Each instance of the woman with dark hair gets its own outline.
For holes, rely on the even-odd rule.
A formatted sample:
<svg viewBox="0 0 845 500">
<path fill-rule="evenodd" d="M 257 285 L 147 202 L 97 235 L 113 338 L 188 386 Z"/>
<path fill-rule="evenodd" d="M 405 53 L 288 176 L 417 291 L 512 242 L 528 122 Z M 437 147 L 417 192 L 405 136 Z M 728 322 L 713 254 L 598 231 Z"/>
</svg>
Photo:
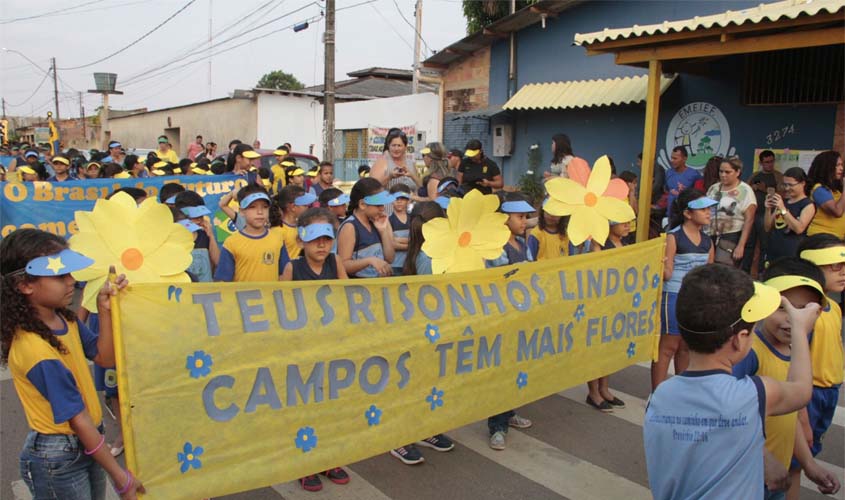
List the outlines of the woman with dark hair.
<svg viewBox="0 0 845 500">
<path fill-rule="evenodd" d="M 806 233 L 810 236 L 821 233 L 831 234 L 841 238 L 845 232 L 845 199 L 842 195 L 845 178 L 843 174 L 843 160 L 839 153 L 831 150 L 820 153 L 813 160 L 808 173 L 809 186 L 812 186 L 810 196 L 816 207 L 816 213 Z"/>
<path fill-rule="evenodd" d="M 370 171 L 370 176 L 382 183 L 382 186 L 388 189 L 399 183 L 407 184 L 414 192 L 421 183 L 413 164 L 409 165 L 406 157 L 408 142 L 406 134 L 400 129 L 392 127 L 386 136 L 383 151 L 383 156 L 374 163 Z"/>
<path fill-rule="evenodd" d="M 744 259 L 747 250 L 749 258 L 753 255 L 753 248 L 746 248 L 750 234 L 753 228 L 754 216 L 757 209 L 757 201 L 752 188 L 740 179 L 742 164 L 737 156 L 722 160 L 719 169 L 719 176 L 720 182 L 710 187 L 707 192 L 707 197 L 713 199 L 718 202 L 710 234 L 717 246 L 732 253 L 734 266 L 750 272 L 751 258 Z"/>
<path fill-rule="evenodd" d="M 806 183 L 807 177 L 803 169 L 799 167 L 792 167 L 783 174 L 783 184 L 786 200 L 776 193 L 766 196 L 765 201 L 764 226 L 768 240 L 766 245 L 765 260 L 767 264 L 781 257 L 797 257 L 797 249 L 806 236 L 807 229 L 815 215 L 816 209 L 812 202 L 806 195 Z"/>
<path fill-rule="evenodd" d="M 552 159 L 550 167 L 550 172 L 543 173 L 545 179 L 559 176 L 561 177 L 568 178 L 567 168 L 570 163 L 576 163 L 580 162 L 589 168 L 589 166 L 585 160 L 574 155 L 569 137 L 565 134 L 557 134 L 552 137 L 551 149 L 552 155 Z"/>
<path fill-rule="evenodd" d="M 711 186 L 719 182 L 719 167 L 724 160 L 719 156 L 712 156 L 707 162 L 703 170 L 702 169 L 703 182 L 700 190 L 703 192 L 707 192 Z"/>
</svg>

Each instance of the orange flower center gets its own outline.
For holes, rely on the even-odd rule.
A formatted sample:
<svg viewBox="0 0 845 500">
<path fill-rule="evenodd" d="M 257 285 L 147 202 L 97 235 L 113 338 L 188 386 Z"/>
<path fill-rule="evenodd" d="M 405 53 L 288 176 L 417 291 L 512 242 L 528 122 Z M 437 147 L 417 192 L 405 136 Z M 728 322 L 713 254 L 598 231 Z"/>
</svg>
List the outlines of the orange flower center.
<svg viewBox="0 0 845 500">
<path fill-rule="evenodd" d="M 128 270 L 133 271 L 138 269 L 142 266 L 144 259 L 143 255 L 138 249 L 134 248 L 129 248 L 124 251 L 121 256 L 121 262 L 124 268 Z"/>
<path fill-rule="evenodd" d="M 596 205 L 598 200 L 598 197 L 594 194 L 595 193 L 589 192 L 585 195 L 584 200 L 584 204 L 588 207 L 592 207 Z"/>
<path fill-rule="evenodd" d="M 461 247 L 466 247 L 470 245 L 472 238 L 472 236 L 470 232 L 463 232 L 459 237 L 458 241 L 458 245 Z"/>
</svg>

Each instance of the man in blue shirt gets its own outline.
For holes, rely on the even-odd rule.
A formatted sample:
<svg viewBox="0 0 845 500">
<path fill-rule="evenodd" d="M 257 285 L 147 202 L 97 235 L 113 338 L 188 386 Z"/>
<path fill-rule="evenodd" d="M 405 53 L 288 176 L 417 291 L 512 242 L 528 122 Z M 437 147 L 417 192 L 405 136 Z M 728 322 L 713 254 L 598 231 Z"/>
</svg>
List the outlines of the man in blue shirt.
<svg viewBox="0 0 845 500">
<path fill-rule="evenodd" d="M 666 172 L 665 179 L 665 186 L 668 193 L 668 199 L 667 216 L 671 219 L 673 211 L 673 203 L 681 191 L 692 188 L 696 181 L 703 178 L 699 172 L 687 166 L 686 162 L 688 155 L 685 146 L 676 146 L 672 151 L 670 161 L 672 168 Z"/>
<path fill-rule="evenodd" d="M 115 163 L 119 165 L 123 166 L 124 161 L 126 156 L 123 150 L 120 142 L 116 141 L 111 141 L 108 145 L 109 156 L 106 157 L 101 160 L 102 163 Z"/>
</svg>

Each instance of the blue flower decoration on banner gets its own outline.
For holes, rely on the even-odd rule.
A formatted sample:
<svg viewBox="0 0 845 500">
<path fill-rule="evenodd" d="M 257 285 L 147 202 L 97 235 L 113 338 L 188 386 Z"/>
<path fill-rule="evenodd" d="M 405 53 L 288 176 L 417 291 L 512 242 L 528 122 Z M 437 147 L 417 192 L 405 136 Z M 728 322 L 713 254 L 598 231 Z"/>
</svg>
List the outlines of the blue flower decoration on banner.
<svg viewBox="0 0 845 500">
<path fill-rule="evenodd" d="M 427 324 L 425 330 L 425 335 L 428 340 L 432 343 L 436 342 L 440 339 L 439 328 L 437 325 Z"/>
<path fill-rule="evenodd" d="M 177 453 L 177 460 L 182 463 L 180 469 L 181 473 L 186 473 L 190 468 L 200 469 L 202 465 L 199 458 L 204 452 L 203 448 L 199 446 L 195 447 L 189 442 L 185 442 L 182 452 Z"/>
<path fill-rule="evenodd" d="M 575 319 L 580 322 L 580 321 L 585 315 L 585 305 L 583 304 L 579 304 L 576 309 L 574 316 Z"/>
<path fill-rule="evenodd" d="M 313 428 L 307 426 L 302 428 L 297 431 L 297 435 L 295 439 L 295 445 L 305 453 L 310 451 L 317 446 L 318 439 Z"/>
<path fill-rule="evenodd" d="M 433 412 L 437 407 L 440 407 L 444 405 L 443 399 L 444 391 L 439 390 L 435 387 L 433 387 L 430 395 L 426 396 L 426 401 L 430 404 L 430 408 Z"/>
<path fill-rule="evenodd" d="M 369 426 L 374 426 L 380 424 L 380 418 L 382 414 L 382 410 L 378 408 L 374 405 L 372 405 L 365 411 L 365 417 L 367 420 Z"/>
<path fill-rule="evenodd" d="M 211 355 L 207 354 L 203 350 L 198 350 L 187 357 L 186 366 L 192 378 L 197 378 L 204 377 L 210 374 L 212 365 L 213 363 Z"/>
<path fill-rule="evenodd" d="M 517 377 L 516 380 L 516 384 L 518 388 L 518 389 L 522 389 L 524 387 L 528 384 L 528 374 L 524 372 L 519 372 Z"/>
<path fill-rule="evenodd" d="M 655 274 L 652 279 L 652 288 L 658 288 L 658 287 L 660 283 L 660 276 L 657 274 Z"/>
<path fill-rule="evenodd" d="M 640 293 L 636 292 L 633 297 L 633 301 L 632 303 L 634 308 L 638 308 L 640 306 L 642 298 Z"/>
<path fill-rule="evenodd" d="M 629 359 L 633 357 L 635 355 L 636 351 L 636 344 L 632 342 L 629 344 L 626 352 Z"/>
</svg>

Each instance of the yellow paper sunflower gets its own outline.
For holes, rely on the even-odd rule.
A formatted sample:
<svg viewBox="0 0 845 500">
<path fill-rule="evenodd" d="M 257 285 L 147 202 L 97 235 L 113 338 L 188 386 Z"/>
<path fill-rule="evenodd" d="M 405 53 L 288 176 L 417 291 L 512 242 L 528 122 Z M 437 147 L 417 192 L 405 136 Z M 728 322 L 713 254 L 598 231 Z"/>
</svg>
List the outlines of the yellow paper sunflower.
<svg viewBox="0 0 845 500">
<path fill-rule="evenodd" d="M 500 200 L 494 195 L 484 195 L 476 190 L 472 190 L 462 199 L 453 197 L 447 209 L 447 218 L 435 218 L 424 224 L 422 229 L 425 240 L 421 249 L 432 259 L 432 272 L 436 274 L 477 270 L 485 268 L 485 260 L 491 260 L 500 256 L 511 232 L 505 225 L 508 215 L 497 212 Z"/>
<path fill-rule="evenodd" d="M 74 216 L 79 232 L 69 239 L 69 244 L 72 249 L 94 260 L 94 265 L 72 274 L 76 280 L 87 282 L 82 303 L 87 310 L 96 311 L 96 295 L 108 277 L 109 266 L 114 265 L 118 274 L 125 274 L 131 283 L 172 282 L 189 282 L 190 278 L 184 272 L 192 262 L 193 239 L 191 233 L 182 226 L 174 222 L 169 208 L 151 197 L 139 205 L 127 193 L 118 193 L 109 200 L 98 199 L 92 212 L 77 211 Z"/>
<path fill-rule="evenodd" d="M 603 246 L 609 233 L 609 221 L 626 222 L 634 219 L 635 215 L 627 200 L 628 186 L 623 179 L 610 179 L 611 173 L 610 163 L 607 156 L 602 156 L 595 163 L 591 172 L 586 166 L 570 165 L 568 170 L 569 178 L 554 177 L 545 184 L 550 197 L 544 204 L 544 210 L 554 216 L 571 216 L 567 230 L 570 240 L 574 245 L 578 245 L 591 238 Z"/>
</svg>

